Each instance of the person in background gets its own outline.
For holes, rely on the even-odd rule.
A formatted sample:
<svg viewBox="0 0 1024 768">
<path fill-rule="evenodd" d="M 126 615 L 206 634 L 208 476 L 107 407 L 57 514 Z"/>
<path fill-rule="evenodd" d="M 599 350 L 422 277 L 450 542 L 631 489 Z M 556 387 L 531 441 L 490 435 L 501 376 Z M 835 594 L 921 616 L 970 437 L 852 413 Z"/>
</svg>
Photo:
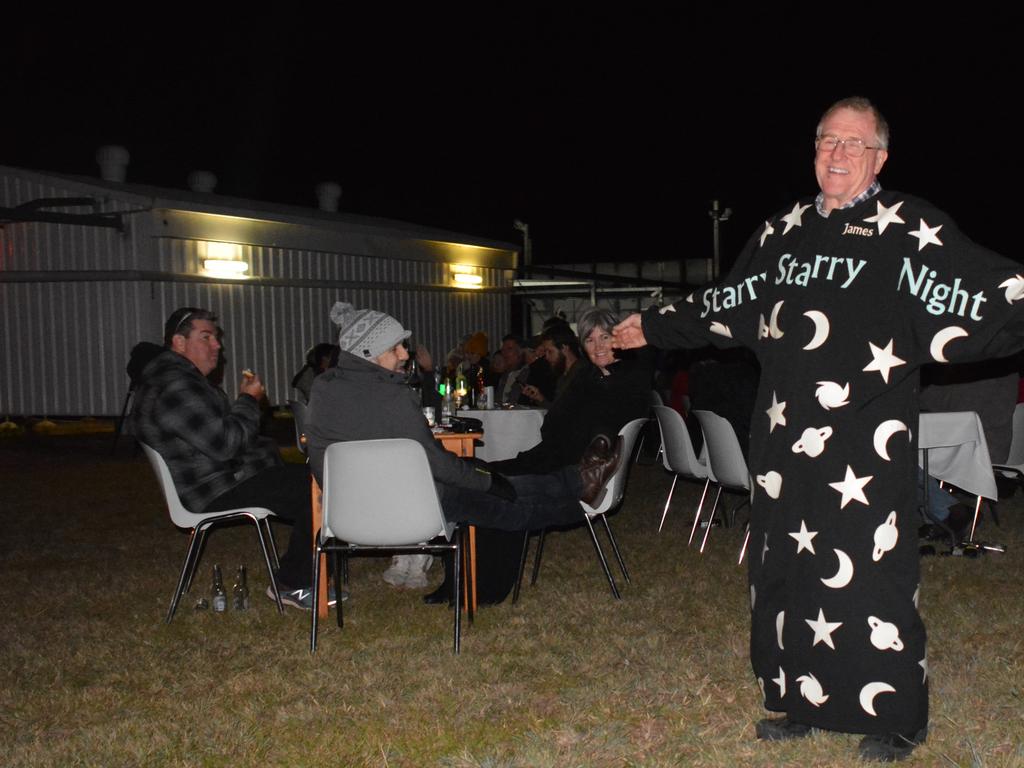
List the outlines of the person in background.
<svg viewBox="0 0 1024 768">
<path fill-rule="evenodd" d="M 508 334 L 503 339 L 500 351 L 504 362 L 504 370 L 499 379 L 495 392 L 496 401 L 503 405 L 528 405 L 530 400 L 522 396 L 522 388 L 528 381 L 530 369 L 525 360 L 524 343 L 520 337 L 514 334 Z"/>
<path fill-rule="evenodd" d="M 313 346 L 306 352 L 304 366 L 297 371 L 292 380 L 291 385 L 296 391 L 296 399 L 303 404 L 308 404 L 310 391 L 314 378 L 324 372 L 331 364 L 332 359 L 337 353 L 337 346 L 329 343 L 320 343 Z"/>
<path fill-rule="evenodd" d="M 585 360 L 577 337 L 567 324 L 555 327 L 541 335 L 538 349 L 544 357 L 554 378 L 553 393 L 546 393 L 532 383 L 526 385 L 523 389 L 524 393 L 536 406 L 548 408 L 568 389 L 575 376 L 585 367 L 589 361 L 579 365 L 581 360 Z"/>
</svg>

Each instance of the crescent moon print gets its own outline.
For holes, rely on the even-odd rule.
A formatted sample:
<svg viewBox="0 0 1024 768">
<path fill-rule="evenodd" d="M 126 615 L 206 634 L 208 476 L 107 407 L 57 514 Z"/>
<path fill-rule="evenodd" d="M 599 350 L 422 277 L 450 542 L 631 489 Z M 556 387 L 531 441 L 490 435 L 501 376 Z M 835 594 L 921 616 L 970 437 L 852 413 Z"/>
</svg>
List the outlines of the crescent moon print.
<svg viewBox="0 0 1024 768">
<path fill-rule="evenodd" d="M 830 325 L 828 317 L 822 312 L 815 309 L 802 313 L 814 323 L 814 335 L 808 344 L 803 347 L 803 350 L 810 351 L 821 347 L 829 337 L 830 329 Z"/>
<path fill-rule="evenodd" d="M 732 334 L 730 328 L 726 325 L 718 321 L 713 321 L 710 325 L 710 331 L 717 334 L 725 337 L 732 338 Z"/>
<path fill-rule="evenodd" d="M 908 431 L 908 439 L 909 437 L 909 431 L 907 426 L 903 421 L 896 419 L 890 419 L 879 424 L 874 433 L 873 440 L 874 449 L 878 455 L 886 461 L 891 461 L 887 448 L 887 444 L 890 437 L 898 431 Z"/>
<path fill-rule="evenodd" d="M 944 348 L 953 339 L 970 335 L 967 331 L 961 327 L 957 326 L 951 326 L 937 332 L 933 338 L 930 347 L 930 352 L 933 358 L 939 362 L 949 362 L 945 355 Z"/>
<path fill-rule="evenodd" d="M 825 585 L 834 589 L 838 589 L 846 587 L 852 579 L 854 571 L 852 560 L 846 553 L 839 549 L 833 549 L 839 561 L 838 569 L 835 575 L 827 579 L 823 578 L 819 580 Z"/>
<path fill-rule="evenodd" d="M 780 300 L 775 305 L 771 313 L 769 324 L 769 330 L 771 338 L 776 339 L 781 339 L 785 333 L 778 327 L 778 317 L 784 301 Z"/>
<path fill-rule="evenodd" d="M 864 686 L 859 695 L 860 704 L 863 710 L 868 714 L 872 716 L 877 716 L 874 706 L 874 698 L 881 693 L 894 693 L 896 689 L 887 683 L 883 682 L 873 682 Z"/>
</svg>

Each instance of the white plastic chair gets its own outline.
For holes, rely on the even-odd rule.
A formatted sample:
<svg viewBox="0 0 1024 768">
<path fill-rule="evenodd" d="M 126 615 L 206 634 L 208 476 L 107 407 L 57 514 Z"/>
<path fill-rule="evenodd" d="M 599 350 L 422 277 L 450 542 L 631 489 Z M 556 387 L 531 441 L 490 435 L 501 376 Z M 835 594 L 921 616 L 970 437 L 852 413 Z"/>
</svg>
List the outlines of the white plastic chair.
<svg viewBox="0 0 1024 768">
<path fill-rule="evenodd" d="M 284 612 L 273 573 L 279 565 L 278 555 L 270 527 L 269 518 L 275 514 L 271 510 L 263 508 L 252 508 L 202 513 L 193 513 L 185 509 L 180 499 L 165 461 L 161 455 L 148 445 L 140 444 L 154 471 L 164 496 L 172 522 L 178 527 L 190 530 L 190 540 L 175 592 L 165 619 L 166 624 L 172 621 L 181 597 L 190 588 L 199 557 L 208 529 L 221 522 L 246 518 L 255 524 L 279 612 Z"/>
<path fill-rule="evenodd" d="M 1014 477 L 1020 482 L 1024 483 L 1024 403 L 1018 403 L 1015 408 L 1013 416 L 1011 443 L 1008 456 L 1004 464 L 993 464 L 993 470 L 1007 476 Z"/>
<path fill-rule="evenodd" d="M 630 583 L 630 577 L 607 519 L 607 514 L 619 506 L 623 497 L 632 456 L 640 430 L 649 421 L 645 417 L 628 422 L 618 433 L 622 441 L 620 460 L 618 467 L 606 483 L 602 495 L 598 498 L 596 506 L 591 506 L 581 501 L 580 506 L 599 560 L 608 581 L 614 599 L 622 599 L 593 526 L 593 520 L 600 517 L 626 583 Z M 524 543 L 512 602 L 517 601 L 525 564 L 529 539 L 529 531 L 524 536 Z M 545 537 L 547 529 L 542 529 L 540 535 L 534 563 L 531 584 L 535 584 L 539 571 Z"/>
<path fill-rule="evenodd" d="M 460 564 L 462 551 L 461 532 L 444 518 L 423 446 L 408 437 L 335 443 L 328 446 L 324 459 L 323 524 L 318 536 L 312 584 L 319 584 L 321 552 L 330 552 L 332 557 L 368 552 L 438 553 L 454 557 L 454 652 L 459 654 L 461 638 L 461 612 L 458 608 L 461 594 Z M 314 602 L 311 617 L 310 652 L 314 653 L 317 645 L 319 590 L 314 589 Z M 343 627 L 343 601 L 337 603 L 337 626 Z M 341 569 L 334 567 L 336 592 L 341 593 Z M 437 537 L 443 537 L 443 543 L 429 543 Z"/>
<path fill-rule="evenodd" d="M 711 480 L 709 476 L 705 449 L 699 459 L 696 454 L 686 424 L 678 412 L 668 406 L 654 406 L 654 412 L 660 429 L 663 451 L 663 462 L 665 469 L 673 474 L 673 481 L 667 497 L 658 531 L 662 530 L 676 485 L 680 476 L 688 479 L 705 481 L 703 490 L 690 535 L 691 543 L 693 538 Z"/>
<path fill-rule="evenodd" d="M 702 554 L 708 537 L 723 489 L 747 493 L 746 499 L 734 509 L 729 517 L 733 520 L 739 508 L 749 503 L 751 486 L 749 471 L 733 427 L 726 419 L 710 411 L 694 410 L 701 427 L 707 452 L 709 472 L 712 480 L 719 486 L 714 505 L 707 521 L 707 525 L 700 549 Z M 749 523 L 748 523 L 739 559 L 741 563 L 749 540 Z"/>
</svg>

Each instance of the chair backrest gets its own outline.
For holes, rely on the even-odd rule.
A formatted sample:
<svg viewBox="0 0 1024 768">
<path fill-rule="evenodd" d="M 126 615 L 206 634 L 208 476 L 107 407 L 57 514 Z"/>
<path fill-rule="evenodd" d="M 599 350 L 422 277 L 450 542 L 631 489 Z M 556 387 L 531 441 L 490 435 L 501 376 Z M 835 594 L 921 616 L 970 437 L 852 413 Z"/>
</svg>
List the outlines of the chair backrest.
<svg viewBox="0 0 1024 768">
<path fill-rule="evenodd" d="M 167 464 L 161 455 L 147 444 L 140 443 L 144 453 L 152 467 L 164 496 L 172 522 L 176 525 L 183 528 L 192 528 L 201 520 L 201 516 L 196 515 L 185 509 L 179 497 Z"/>
<path fill-rule="evenodd" d="M 306 404 L 293 400 L 288 400 L 287 403 L 291 410 L 293 416 L 295 433 L 296 446 L 301 453 L 306 455 L 308 451 L 307 446 L 303 439 L 305 428 L 307 421 L 308 407 Z"/>
<path fill-rule="evenodd" d="M 1024 465 L 1024 403 L 1018 403 L 1015 408 L 1013 416 L 1011 443 L 1008 456 L 1004 464 L 1012 466 Z"/>
<path fill-rule="evenodd" d="M 376 546 L 402 546 L 423 543 L 441 534 L 450 539 L 455 526 L 444 519 L 423 445 L 409 438 L 396 438 L 334 443 L 327 447 L 324 463 L 323 512 L 323 539 L 334 537 L 353 545 Z"/>
<path fill-rule="evenodd" d="M 606 483 L 604 494 L 599 498 L 597 507 L 592 507 L 580 501 L 584 509 L 590 514 L 601 514 L 617 506 L 623 497 L 633 452 L 639 432 L 648 421 L 648 418 L 637 418 L 624 425 L 618 434 L 622 437 L 623 443 L 620 461 L 616 470 Z"/>
<path fill-rule="evenodd" d="M 707 465 L 701 462 L 696 455 L 686 424 L 679 413 L 672 408 L 665 406 L 655 406 L 654 410 L 661 434 L 664 451 L 663 462 L 666 469 L 677 474 L 696 479 L 705 479 L 708 474 Z"/>
<path fill-rule="evenodd" d="M 664 406 L 664 401 L 660 394 L 656 390 L 652 389 L 650 393 L 650 403 L 652 407 Z"/>
<path fill-rule="evenodd" d="M 718 483 L 728 488 L 750 490 L 750 478 L 748 468 L 733 427 L 726 419 L 710 411 L 694 410 L 693 414 L 697 417 L 701 427 L 707 449 L 709 470 Z"/>
</svg>

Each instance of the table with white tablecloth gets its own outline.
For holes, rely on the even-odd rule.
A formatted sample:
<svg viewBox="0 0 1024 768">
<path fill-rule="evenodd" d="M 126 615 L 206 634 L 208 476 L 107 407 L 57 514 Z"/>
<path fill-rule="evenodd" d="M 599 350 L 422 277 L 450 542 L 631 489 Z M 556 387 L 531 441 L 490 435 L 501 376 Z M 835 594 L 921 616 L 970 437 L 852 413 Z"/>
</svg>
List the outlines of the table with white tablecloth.
<svg viewBox="0 0 1024 768">
<path fill-rule="evenodd" d="M 922 466 L 926 448 L 928 453 L 928 474 L 973 494 L 997 501 L 998 494 L 983 428 L 978 414 L 974 411 L 952 412 L 922 413 L 919 419 L 918 447 Z"/>
<path fill-rule="evenodd" d="M 537 445 L 541 439 L 541 428 L 546 410 L 526 408 L 479 410 L 462 410 L 457 415 L 478 419 L 482 422 L 484 435 L 481 444 L 476 448 L 475 457 L 488 461 L 499 461 L 513 458 L 519 453 Z"/>
</svg>

